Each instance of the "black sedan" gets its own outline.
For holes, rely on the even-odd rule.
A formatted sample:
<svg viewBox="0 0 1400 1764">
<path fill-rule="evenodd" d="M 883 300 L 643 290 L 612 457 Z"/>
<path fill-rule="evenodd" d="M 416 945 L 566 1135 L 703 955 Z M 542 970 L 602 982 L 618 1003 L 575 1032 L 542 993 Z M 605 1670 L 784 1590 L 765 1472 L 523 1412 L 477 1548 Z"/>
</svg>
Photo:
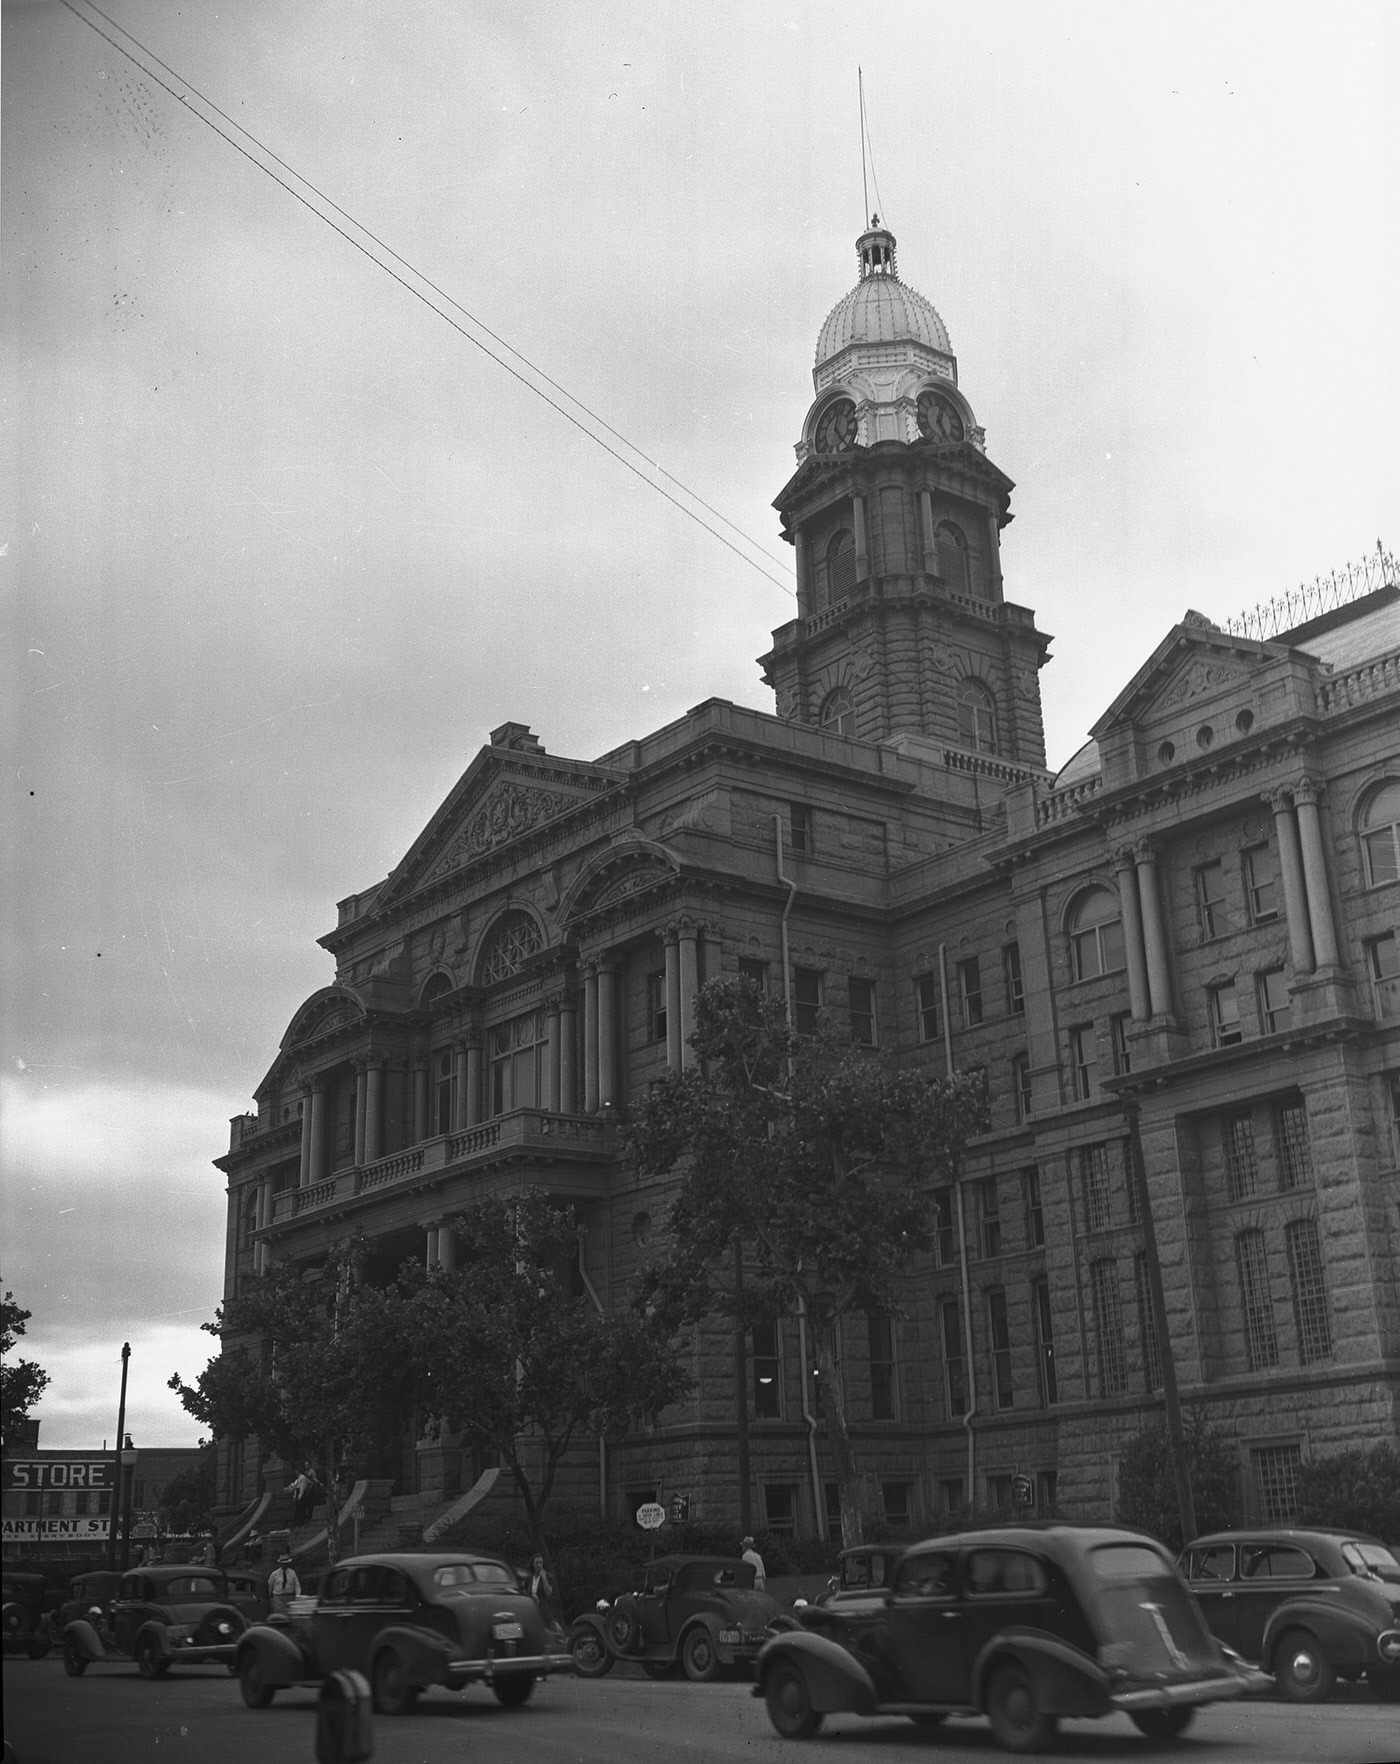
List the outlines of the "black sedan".
<svg viewBox="0 0 1400 1764">
<path fill-rule="evenodd" d="M 724 1667 L 753 1661 L 770 1634 L 792 1622 L 766 1593 L 755 1588 L 756 1570 L 751 1563 L 735 1558 L 674 1555 L 658 1558 L 646 1567 L 639 1589 L 621 1595 L 612 1605 L 578 1617 L 570 1631 L 570 1644 L 576 1672 L 585 1677 L 602 1677 L 618 1659 L 636 1660 L 651 1677 L 664 1678 L 679 1667 L 692 1682 L 708 1682 Z"/>
</svg>

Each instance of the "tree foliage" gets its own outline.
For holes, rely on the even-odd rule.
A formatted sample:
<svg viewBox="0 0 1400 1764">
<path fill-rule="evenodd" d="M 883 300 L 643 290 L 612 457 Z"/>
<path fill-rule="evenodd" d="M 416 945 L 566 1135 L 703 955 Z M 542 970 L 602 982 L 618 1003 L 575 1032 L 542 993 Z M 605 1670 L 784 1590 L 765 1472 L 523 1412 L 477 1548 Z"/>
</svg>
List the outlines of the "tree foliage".
<svg viewBox="0 0 1400 1764">
<path fill-rule="evenodd" d="M 162 1532 L 181 1535 L 206 1533 L 211 1527 L 216 1495 L 216 1452 L 212 1445 L 201 1446 L 198 1461 L 175 1476 L 160 1490 L 156 1504 Z"/>
<path fill-rule="evenodd" d="M 1319 1457 L 1301 1466 L 1298 1482 L 1297 1523 L 1366 1531 L 1393 1545 L 1400 1540 L 1400 1451 L 1387 1443 L 1366 1448 L 1359 1447 Z"/>
<path fill-rule="evenodd" d="M 807 1327 L 841 1496 L 843 1540 L 860 1542 L 863 1526 L 860 1487 L 837 1361 L 839 1320 L 856 1310 L 897 1312 L 899 1275 L 931 1236 L 926 1185 L 955 1175 L 967 1138 L 986 1123 L 986 1081 L 980 1073 L 944 1079 L 901 1068 L 881 1053 L 852 1045 L 824 1021 L 814 1037 L 790 1033 L 782 1003 L 746 981 L 715 980 L 700 991 L 692 1042 L 699 1064 L 654 1085 L 628 1138 L 631 1155 L 644 1175 L 681 1174 L 670 1217 L 671 1253 L 654 1271 L 654 1295 L 664 1311 L 693 1320 L 718 1312 L 746 1325 L 796 1310 Z M 736 1242 L 742 1246 L 742 1288 L 735 1278 Z"/>
<path fill-rule="evenodd" d="M 27 1419 L 29 1412 L 50 1382 L 49 1374 L 35 1361 L 13 1358 L 13 1351 L 26 1329 L 31 1313 L 20 1306 L 8 1289 L 0 1302 L 0 1382 L 0 1437 L 9 1440 L 15 1428 Z"/>
<path fill-rule="evenodd" d="M 1128 1439 L 1119 1460 L 1117 1518 L 1145 1530 L 1176 1551 L 1190 1540 L 1183 1538 L 1169 1440 L 1164 1422 L 1155 1419 Z M 1235 1446 L 1212 1428 L 1202 1410 L 1193 1408 L 1183 1416 L 1183 1433 L 1198 1535 L 1237 1524 L 1240 1518 L 1239 1475 Z"/>
</svg>

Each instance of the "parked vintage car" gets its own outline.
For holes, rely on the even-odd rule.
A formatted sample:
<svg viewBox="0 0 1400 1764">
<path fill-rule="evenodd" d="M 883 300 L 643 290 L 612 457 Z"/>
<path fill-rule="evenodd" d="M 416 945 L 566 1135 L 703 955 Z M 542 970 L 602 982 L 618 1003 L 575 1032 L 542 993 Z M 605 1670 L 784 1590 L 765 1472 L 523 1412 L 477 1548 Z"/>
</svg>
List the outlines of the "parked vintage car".
<svg viewBox="0 0 1400 1764">
<path fill-rule="evenodd" d="M 3 1634 L 3 1650 L 5 1654 L 23 1654 L 32 1659 L 42 1659 L 51 1647 L 49 1627 L 45 1617 L 45 1581 L 42 1574 L 12 1569 L 5 1565 L 0 1583 L 0 1598 L 3 1602 L 0 1624 Z"/>
<path fill-rule="evenodd" d="M 514 1708 L 528 1701 L 539 1678 L 572 1667 L 560 1633 L 552 1628 L 509 1564 L 489 1555 L 438 1552 L 361 1555 L 330 1568 L 319 1596 L 293 1615 L 250 1627 L 240 1639 L 234 1666 L 246 1705 L 257 1710 L 267 1707 L 279 1687 L 319 1683 L 333 1673 L 349 1668 L 364 1674 L 372 1687 L 375 1708 L 385 1714 L 407 1713 L 423 1689 L 436 1683 L 455 1691 L 473 1683 L 488 1683 L 501 1705 Z"/>
<path fill-rule="evenodd" d="M 1400 1562 L 1388 1547 L 1365 1533 L 1308 1529 L 1236 1529 L 1198 1538 L 1181 1554 L 1181 1566 L 1213 1632 L 1246 1659 L 1271 1671 L 1283 1696 L 1304 1703 L 1325 1701 L 1338 1678 L 1359 1679 L 1363 1674 L 1380 1695 L 1400 1698 Z"/>
<path fill-rule="evenodd" d="M 815 1602 L 824 1605 L 837 1601 L 844 1603 L 878 1597 L 879 1591 L 888 1585 L 894 1566 L 904 1546 L 887 1543 L 853 1545 L 839 1553 L 837 1570 Z"/>
<path fill-rule="evenodd" d="M 86 1616 L 96 1608 L 106 1614 L 120 1587 L 122 1576 L 121 1571 L 103 1570 L 91 1570 L 72 1578 L 69 1587 L 69 1595 L 61 1604 L 59 1615 L 60 1628 L 76 1618 Z"/>
<path fill-rule="evenodd" d="M 243 1614 L 246 1623 L 263 1622 L 269 1615 L 270 1608 L 266 1590 L 266 1576 L 251 1569 L 229 1568 L 223 1570 L 227 1584 L 229 1601 Z"/>
<path fill-rule="evenodd" d="M 236 1641 L 245 1628 L 245 1618 L 229 1600 L 226 1579 L 218 1569 L 185 1564 L 157 1564 L 123 1574 L 106 1606 L 96 1600 L 66 1622 L 62 1634 L 64 1669 L 71 1676 L 81 1676 L 91 1664 L 135 1663 L 142 1677 L 152 1679 L 164 1676 L 174 1664 L 231 1664 Z M 74 1582 L 92 1581 L 91 1575 Z"/>
<path fill-rule="evenodd" d="M 623 1594 L 610 1606 L 580 1615 L 570 1630 L 570 1646 L 575 1669 L 583 1677 L 603 1677 L 619 1659 L 634 1660 L 652 1677 L 666 1677 L 679 1666 L 693 1683 L 710 1681 L 722 1666 L 752 1662 L 772 1633 L 792 1623 L 771 1597 L 755 1588 L 755 1566 L 738 1558 L 675 1555 L 657 1558 L 644 1569 L 640 1590 Z"/>
<path fill-rule="evenodd" d="M 806 1607 L 798 1630 L 771 1640 L 760 1654 L 755 1694 L 764 1697 L 774 1729 L 787 1738 L 810 1738 L 828 1712 L 906 1716 L 921 1725 L 935 1726 L 949 1714 L 986 1713 L 998 1744 L 1018 1753 L 1043 1748 L 1062 1717 L 1099 1717 L 1121 1710 L 1151 1739 L 1172 1739 L 1186 1730 L 1198 1705 L 1267 1686 L 1268 1679 L 1219 1646 L 1165 1548 L 1143 1534 L 1117 1528 L 1046 1525 L 995 1528 L 916 1544 L 898 1558 L 890 1586 L 875 1597 Z"/>
</svg>

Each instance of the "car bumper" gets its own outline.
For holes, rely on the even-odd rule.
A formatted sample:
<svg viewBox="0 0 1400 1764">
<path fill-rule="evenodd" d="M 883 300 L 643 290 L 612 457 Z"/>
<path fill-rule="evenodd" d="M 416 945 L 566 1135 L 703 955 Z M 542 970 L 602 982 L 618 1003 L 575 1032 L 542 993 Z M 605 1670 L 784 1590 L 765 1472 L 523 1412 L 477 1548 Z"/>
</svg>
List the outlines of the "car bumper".
<svg viewBox="0 0 1400 1764">
<path fill-rule="evenodd" d="M 537 1676 L 574 1671 L 571 1653 L 546 1653 L 534 1655 L 490 1656 L 483 1658 L 449 1660 L 446 1668 L 449 1682 L 454 1685 L 475 1682 L 491 1683 L 498 1675 L 516 1675 L 527 1672 Z"/>
<path fill-rule="evenodd" d="M 1243 1668 L 1227 1677 L 1110 1692 L 1112 1708 L 1128 1713 L 1143 1709 L 1178 1707 L 1234 1699 L 1246 1693 L 1271 1689 L 1274 1682 L 1269 1675 L 1251 1668 Z"/>
</svg>

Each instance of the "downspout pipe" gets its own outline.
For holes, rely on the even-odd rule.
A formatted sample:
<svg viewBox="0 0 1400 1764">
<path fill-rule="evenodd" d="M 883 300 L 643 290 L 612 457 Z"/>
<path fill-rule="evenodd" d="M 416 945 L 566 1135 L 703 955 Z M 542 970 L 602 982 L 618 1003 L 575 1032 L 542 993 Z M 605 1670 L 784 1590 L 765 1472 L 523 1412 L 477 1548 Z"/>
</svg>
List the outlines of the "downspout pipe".
<svg viewBox="0 0 1400 1764">
<path fill-rule="evenodd" d="M 974 1424 L 977 1411 L 976 1382 L 973 1346 L 971 1293 L 965 1222 L 964 1183 L 960 1172 L 955 1183 L 964 1328 L 967 1406 L 963 1419 L 967 1449 L 966 1472 L 967 1482 L 966 1497 L 969 1505 L 976 1506 L 976 1454 Z M 940 943 L 938 952 L 945 1049 L 946 1074 L 951 1079 L 954 1075 L 952 1029 L 949 1002 L 948 969 L 946 944 Z"/>
<path fill-rule="evenodd" d="M 580 1224 L 577 1229 L 579 1271 L 586 1292 L 600 1315 L 604 1315 L 604 1307 L 588 1273 L 585 1259 L 586 1229 Z M 607 1443 L 605 1433 L 600 1432 L 598 1439 L 598 1474 L 599 1482 L 598 1493 L 600 1517 L 606 1518 L 607 1510 L 606 1492 L 607 1488 Z"/>
<path fill-rule="evenodd" d="M 780 931 L 784 1005 L 789 1031 L 792 1027 L 791 974 L 788 925 L 790 915 L 797 893 L 797 883 L 784 873 L 783 822 L 781 815 L 774 815 L 775 843 L 775 871 L 777 880 L 789 890 L 781 916 Z"/>
</svg>

